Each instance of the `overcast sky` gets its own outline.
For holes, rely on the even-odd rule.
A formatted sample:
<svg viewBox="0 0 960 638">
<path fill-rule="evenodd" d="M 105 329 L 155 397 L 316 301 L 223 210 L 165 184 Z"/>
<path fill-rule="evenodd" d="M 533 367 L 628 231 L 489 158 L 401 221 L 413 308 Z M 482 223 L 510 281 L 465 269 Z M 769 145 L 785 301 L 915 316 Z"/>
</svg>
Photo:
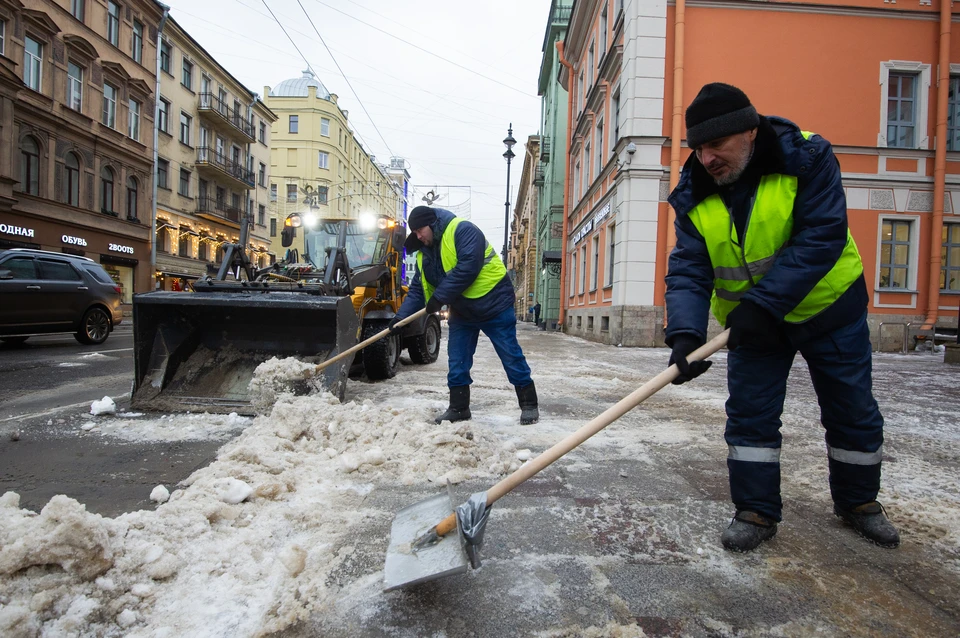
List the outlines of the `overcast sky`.
<svg viewBox="0 0 960 638">
<path fill-rule="evenodd" d="M 394 155 L 406 158 L 417 193 L 410 205 L 418 205 L 422 194 L 435 186 L 471 186 L 450 191 L 437 205 L 456 206 L 470 200 L 471 219 L 480 226 L 495 247 L 502 245 L 506 175 L 503 140 L 512 121 L 517 145 L 511 171 L 511 216 L 522 166 L 522 146 L 529 135 L 538 133 L 540 108 L 537 85 L 550 0 L 486 0 L 482 3 L 418 0 L 166 0 L 175 19 L 234 76 L 255 92 L 297 76 L 308 66 L 267 9 L 272 10 L 329 91 L 338 95 L 340 106 L 349 111 L 349 121 L 367 151 L 383 161 Z M 310 20 L 332 53 L 328 53 Z"/>
</svg>

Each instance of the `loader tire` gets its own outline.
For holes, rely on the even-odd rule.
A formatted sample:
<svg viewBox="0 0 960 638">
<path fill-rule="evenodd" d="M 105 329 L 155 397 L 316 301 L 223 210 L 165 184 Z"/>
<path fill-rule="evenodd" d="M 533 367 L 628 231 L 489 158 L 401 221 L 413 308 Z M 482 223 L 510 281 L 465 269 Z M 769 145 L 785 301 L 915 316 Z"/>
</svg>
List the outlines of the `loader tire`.
<svg viewBox="0 0 960 638">
<path fill-rule="evenodd" d="M 429 364 L 435 362 L 439 355 L 440 350 L 441 328 L 438 318 L 434 315 L 429 315 L 425 325 L 424 333 L 413 338 L 407 340 L 409 344 L 408 349 L 409 354 L 412 361 L 417 364 Z"/>
<path fill-rule="evenodd" d="M 400 366 L 401 338 L 399 334 L 393 334 L 383 338 L 363 349 L 363 363 L 365 372 L 369 380 L 379 380 L 393 378 L 396 374 Z M 362 341 L 366 339 L 387 328 L 388 322 L 384 321 L 364 321 Z"/>
</svg>

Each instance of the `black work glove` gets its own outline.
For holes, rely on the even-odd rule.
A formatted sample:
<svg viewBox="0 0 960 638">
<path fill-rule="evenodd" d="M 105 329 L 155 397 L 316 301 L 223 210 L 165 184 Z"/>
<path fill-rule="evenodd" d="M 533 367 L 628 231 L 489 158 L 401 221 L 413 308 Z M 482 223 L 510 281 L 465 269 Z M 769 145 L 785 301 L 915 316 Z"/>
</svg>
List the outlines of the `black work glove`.
<svg viewBox="0 0 960 638">
<path fill-rule="evenodd" d="M 388 327 L 390 334 L 394 334 L 398 332 L 402 329 L 403 326 L 397 327 L 397 323 L 403 319 L 397 316 L 395 316 L 388 322 Z"/>
<path fill-rule="evenodd" d="M 439 312 L 442 308 L 443 304 L 434 296 L 426 303 L 426 308 L 427 314 L 434 314 Z"/>
<path fill-rule="evenodd" d="M 731 351 L 741 346 L 762 350 L 774 349 L 783 343 L 783 334 L 778 321 L 768 312 L 757 304 L 750 301 L 742 301 L 727 317 L 726 327 L 730 329 L 730 333 L 727 346 Z"/>
<path fill-rule="evenodd" d="M 706 372 L 712 364 L 711 360 L 687 362 L 687 356 L 702 345 L 703 341 L 696 337 L 688 334 L 674 337 L 671 356 L 669 361 L 670 365 L 676 364 L 681 374 L 671 383 L 679 385 L 695 378 Z"/>
</svg>

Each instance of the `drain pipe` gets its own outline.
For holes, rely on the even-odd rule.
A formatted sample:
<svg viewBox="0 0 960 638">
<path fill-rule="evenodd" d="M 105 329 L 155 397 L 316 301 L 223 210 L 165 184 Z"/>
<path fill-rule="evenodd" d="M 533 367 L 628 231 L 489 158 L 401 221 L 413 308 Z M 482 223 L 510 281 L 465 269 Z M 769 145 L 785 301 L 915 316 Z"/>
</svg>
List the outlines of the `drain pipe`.
<svg viewBox="0 0 960 638">
<path fill-rule="evenodd" d="M 153 133 L 153 159 L 152 192 L 151 237 L 151 280 L 153 284 L 150 290 L 156 290 L 157 286 L 156 274 L 157 260 L 156 231 L 158 186 L 157 181 L 159 153 L 158 149 L 159 139 L 159 131 L 158 127 L 160 110 L 161 58 L 162 32 L 169 16 L 170 7 L 158 2 L 163 11 L 162 17 L 159 23 L 156 41 L 155 90 L 155 101 Z"/>
<path fill-rule="evenodd" d="M 934 172 L 933 212 L 930 233 L 930 244 L 928 306 L 926 317 L 921 330 L 935 329 L 939 311 L 941 256 L 944 206 L 946 154 L 948 93 L 950 68 L 949 59 L 951 40 L 951 0 L 941 0 L 940 15 L 940 44 L 938 69 L 939 73 L 938 82 L 935 137 L 936 141 Z"/>
<path fill-rule="evenodd" d="M 557 41 L 556 46 L 560 62 L 568 71 L 568 117 L 565 143 L 567 150 L 565 165 L 564 200 L 562 224 L 562 240 L 560 286 L 560 302 L 559 325 L 565 326 L 565 318 L 568 300 L 566 278 L 567 270 L 568 218 L 571 207 L 570 152 L 573 119 L 574 73 L 573 67 L 564 55 L 564 41 Z"/>
<path fill-rule="evenodd" d="M 683 84 L 685 33 L 685 0 L 676 0 L 675 7 L 674 59 L 673 80 L 673 94 L 669 190 L 671 193 L 678 183 L 680 174 L 681 136 L 681 129 L 683 113 Z M 668 203 L 666 219 L 666 236 L 663 273 L 665 277 L 669 264 L 669 257 L 676 243 L 676 231 L 674 225 L 675 213 Z M 664 307 L 663 328 L 667 327 L 667 320 L 666 301 L 664 296 Z"/>
</svg>

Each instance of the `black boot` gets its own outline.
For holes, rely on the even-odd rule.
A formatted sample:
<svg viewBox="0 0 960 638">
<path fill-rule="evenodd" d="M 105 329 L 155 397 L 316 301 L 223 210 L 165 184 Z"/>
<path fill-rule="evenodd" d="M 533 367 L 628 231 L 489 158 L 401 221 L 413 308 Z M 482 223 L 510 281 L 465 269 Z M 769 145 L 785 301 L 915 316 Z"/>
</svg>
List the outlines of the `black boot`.
<svg viewBox="0 0 960 638">
<path fill-rule="evenodd" d="M 444 421 L 457 422 L 471 419 L 471 415 L 469 407 L 470 401 L 470 385 L 464 386 L 451 387 L 449 390 L 450 394 L 449 405 L 448 409 L 442 414 L 435 418 L 435 421 L 438 425 Z"/>
<path fill-rule="evenodd" d="M 537 423 L 539 419 L 538 400 L 535 385 L 531 380 L 531 383 L 522 387 L 516 385 L 516 390 L 519 406 L 521 409 L 521 414 L 520 421 L 521 425 L 525 425 Z"/>
<path fill-rule="evenodd" d="M 862 536 L 882 547 L 889 548 L 897 548 L 900 542 L 898 531 L 886 517 L 882 505 L 876 501 L 872 501 L 852 508 L 843 508 L 835 504 L 834 509 L 835 514 L 847 522 Z"/>
<path fill-rule="evenodd" d="M 774 537 L 777 531 L 777 522 L 754 512 L 744 510 L 737 512 L 731 523 L 721 536 L 721 542 L 726 549 L 736 552 L 747 552 L 753 550 L 762 542 Z"/>
</svg>

